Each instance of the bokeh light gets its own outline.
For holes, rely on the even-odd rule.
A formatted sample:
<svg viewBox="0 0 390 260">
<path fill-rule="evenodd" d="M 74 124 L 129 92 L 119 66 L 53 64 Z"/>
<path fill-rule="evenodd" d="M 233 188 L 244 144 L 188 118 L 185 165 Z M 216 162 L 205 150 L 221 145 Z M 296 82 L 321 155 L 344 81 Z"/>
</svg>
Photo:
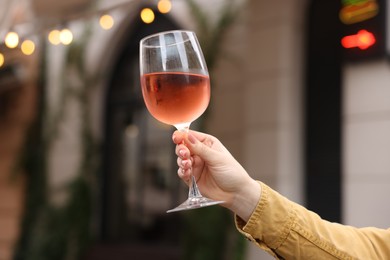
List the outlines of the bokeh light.
<svg viewBox="0 0 390 260">
<path fill-rule="evenodd" d="M 140 14 L 140 16 L 141 18 L 144 23 L 149 24 L 153 22 L 155 18 L 155 15 L 152 9 L 148 8 L 143 8 Z"/>
<path fill-rule="evenodd" d="M 72 32 L 68 29 L 62 29 L 60 33 L 60 37 L 59 37 L 62 44 L 67 45 L 69 45 L 73 40 L 73 36 Z"/>
<path fill-rule="evenodd" d="M 159 12 L 165 14 L 165 13 L 169 13 L 172 7 L 172 4 L 170 0 L 160 0 L 158 3 L 157 7 L 158 7 Z"/>
<path fill-rule="evenodd" d="M 53 30 L 49 33 L 48 38 L 49 42 L 54 45 L 57 45 L 61 43 L 60 36 L 60 31 L 58 30 Z"/>
<path fill-rule="evenodd" d="M 5 59 L 3 54 L 1 52 L 0 55 L 0 67 L 2 67 L 4 63 Z"/>
<path fill-rule="evenodd" d="M 18 46 L 19 42 L 19 37 L 17 33 L 15 32 L 8 32 L 5 38 L 5 45 L 9 48 L 16 48 Z"/>
<path fill-rule="evenodd" d="M 100 25 L 103 29 L 108 30 L 112 28 L 114 24 L 114 20 L 112 16 L 107 14 L 100 16 L 99 23 Z"/>
<path fill-rule="evenodd" d="M 26 41 L 23 41 L 21 45 L 21 49 L 22 53 L 26 55 L 30 55 L 34 53 L 35 49 L 35 43 L 33 41 L 29 40 L 24 40 Z"/>
</svg>

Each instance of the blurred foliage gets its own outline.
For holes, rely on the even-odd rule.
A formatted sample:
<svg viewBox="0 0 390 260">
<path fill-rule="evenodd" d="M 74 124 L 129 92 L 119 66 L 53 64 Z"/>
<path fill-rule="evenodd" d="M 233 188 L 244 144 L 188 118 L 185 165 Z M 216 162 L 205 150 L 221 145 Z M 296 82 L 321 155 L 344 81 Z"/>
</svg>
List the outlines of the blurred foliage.
<svg viewBox="0 0 390 260">
<path fill-rule="evenodd" d="M 203 5 L 199 4 L 196 0 L 187 0 L 188 6 L 196 24 L 196 30 L 209 71 L 215 67 L 216 62 L 221 55 L 221 43 L 223 42 L 223 38 L 226 34 L 227 30 L 229 29 L 236 19 L 238 10 L 234 0 L 226 0 L 224 4 L 219 11 L 220 13 L 217 15 L 212 15 L 208 12 L 209 10 L 205 9 Z M 218 17 L 216 21 L 212 21 L 214 17 Z"/>
<path fill-rule="evenodd" d="M 29 130 L 21 157 L 19 169 L 27 175 L 27 187 L 24 214 L 21 229 L 21 234 L 14 253 L 14 260 L 25 260 L 79 259 L 91 240 L 92 184 L 97 167 L 96 163 L 97 147 L 92 135 L 89 110 L 90 106 L 89 98 L 93 79 L 89 76 L 85 69 L 83 56 L 85 52 L 86 42 L 90 34 L 90 30 L 87 25 L 80 42 L 73 42 L 67 49 L 67 54 L 62 76 L 62 81 L 60 100 L 54 109 L 48 109 L 47 101 L 47 63 L 48 55 L 44 44 L 42 51 L 42 57 L 39 81 L 37 117 Z M 49 201 L 48 175 L 50 174 L 48 167 L 49 154 L 54 143 L 60 133 L 60 128 L 64 118 L 69 102 L 72 98 L 78 101 L 80 106 L 81 124 L 79 132 L 81 142 L 81 159 L 77 171 L 77 177 L 62 187 L 66 192 L 68 197 L 64 205 L 58 206 Z M 71 80 L 69 76 L 69 72 L 77 74 L 79 84 Z"/>
<path fill-rule="evenodd" d="M 184 252 L 183 259 L 198 260 L 240 260 L 244 259 L 245 253 L 245 241 L 238 231 L 237 233 L 231 213 L 226 209 L 218 206 L 216 207 L 208 207 L 191 211 L 184 214 L 184 237 L 183 241 L 184 245 Z"/>
</svg>

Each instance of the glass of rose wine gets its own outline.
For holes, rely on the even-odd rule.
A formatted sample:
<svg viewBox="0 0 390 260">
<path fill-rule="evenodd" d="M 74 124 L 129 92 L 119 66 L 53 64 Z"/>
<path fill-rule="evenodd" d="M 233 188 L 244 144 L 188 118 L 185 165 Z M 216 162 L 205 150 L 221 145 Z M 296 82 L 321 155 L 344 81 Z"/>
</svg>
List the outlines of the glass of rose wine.
<svg viewBox="0 0 390 260">
<path fill-rule="evenodd" d="M 140 72 L 142 92 L 146 106 L 152 116 L 163 123 L 175 126 L 179 131 L 188 132 L 191 123 L 203 114 L 208 106 L 210 98 L 210 83 L 208 70 L 198 41 L 195 33 L 190 31 L 175 30 L 163 32 L 151 35 L 144 38 L 140 41 Z M 190 180 L 188 199 L 177 207 L 167 211 L 168 213 L 176 211 L 193 209 L 223 203 L 223 201 L 215 201 L 201 195 L 193 175 Z"/>
</svg>

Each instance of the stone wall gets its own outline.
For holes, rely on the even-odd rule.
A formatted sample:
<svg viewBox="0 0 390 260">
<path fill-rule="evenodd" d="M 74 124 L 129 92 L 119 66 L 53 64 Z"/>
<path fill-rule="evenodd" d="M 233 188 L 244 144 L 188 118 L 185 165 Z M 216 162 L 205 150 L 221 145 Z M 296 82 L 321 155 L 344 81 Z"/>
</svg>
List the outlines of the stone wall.
<svg viewBox="0 0 390 260">
<path fill-rule="evenodd" d="M 291 199 L 299 203 L 304 203 L 303 187 L 302 154 L 302 84 L 304 53 L 303 46 L 305 1 L 290 1 L 280 0 L 274 1 L 250 0 L 246 1 L 238 19 L 229 33 L 223 45 L 223 56 L 218 64 L 214 81 L 211 102 L 209 109 L 208 132 L 219 137 L 232 153 L 242 164 L 253 178 L 263 181 Z M 249 249 L 246 259 L 273 259 L 268 255 L 248 242 Z"/>
</svg>

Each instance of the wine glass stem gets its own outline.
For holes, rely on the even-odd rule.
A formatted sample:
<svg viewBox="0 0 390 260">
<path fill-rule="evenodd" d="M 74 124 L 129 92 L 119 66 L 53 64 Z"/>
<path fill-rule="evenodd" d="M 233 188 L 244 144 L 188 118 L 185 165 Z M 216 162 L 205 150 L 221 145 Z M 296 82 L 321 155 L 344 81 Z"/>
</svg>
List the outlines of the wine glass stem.
<svg viewBox="0 0 390 260">
<path fill-rule="evenodd" d="M 197 185 L 196 180 L 193 174 L 191 174 L 191 176 L 189 188 L 189 192 L 188 197 L 191 198 L 198 198 L 202 197 Z M 180 131 L 188 134 L 190 125 L 190 123 L 182 123 L 174 126 Z"/>
<path fill-rule="evenodd" d="M 190 124 L 192 123 L 180 123 L 182 124 L 177 124 L 175 125 L 176 129 L 177 129 L 181 132 L 187 133 L 189 132 Z"/>
<path fill-rule="evenodd" d="M 189 188 L 189 192 L 188 196 L 189 198 L 202 197 L 202 196 L 198 188 L 194 175 L 191 175 L 191 178 Z"/>
</svg>

